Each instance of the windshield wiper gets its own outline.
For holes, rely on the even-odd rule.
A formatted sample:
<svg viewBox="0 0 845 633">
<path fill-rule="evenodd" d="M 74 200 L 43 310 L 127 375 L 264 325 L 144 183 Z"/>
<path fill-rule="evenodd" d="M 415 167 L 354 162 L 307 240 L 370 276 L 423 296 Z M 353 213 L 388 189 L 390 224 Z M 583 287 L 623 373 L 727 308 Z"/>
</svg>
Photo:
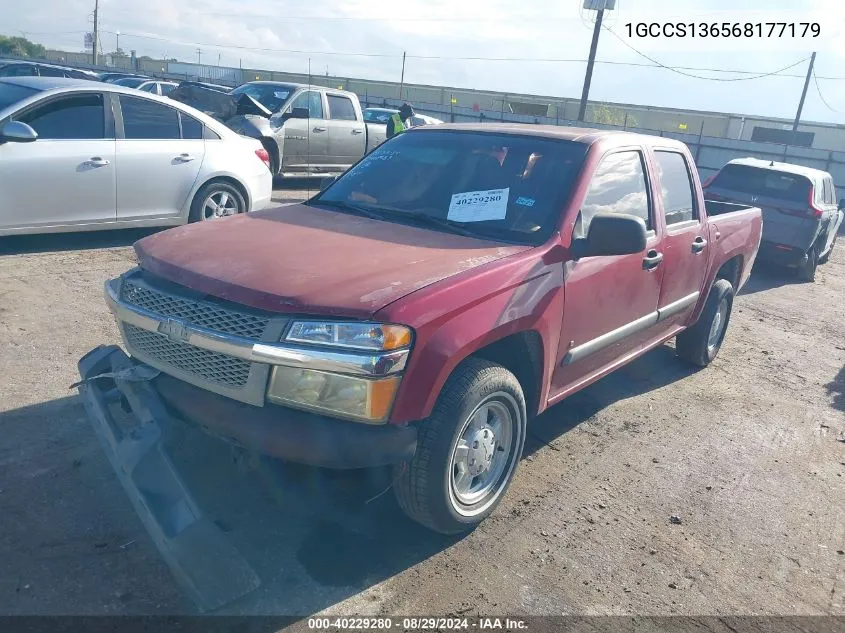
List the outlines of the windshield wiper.
<svg viewBox="0 0 845 633">
<path fill-rule="evenodd" d="M 396 212 L 396 216 L 401 216 L 417 223 L 444 229 L 453 233 L 469 237 L 480 238 L 479 234 L 464 227 L 462 223 L 447 219 L 422 213 L 400 212 Z"/>
</svg>

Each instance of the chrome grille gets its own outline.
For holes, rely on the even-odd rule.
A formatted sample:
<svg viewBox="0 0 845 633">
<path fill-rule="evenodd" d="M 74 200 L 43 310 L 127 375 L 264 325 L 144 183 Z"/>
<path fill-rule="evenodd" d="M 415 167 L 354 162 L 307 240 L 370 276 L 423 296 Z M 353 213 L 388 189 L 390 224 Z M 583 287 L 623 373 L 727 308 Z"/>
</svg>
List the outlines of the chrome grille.
<svg viewBox="0 0 845 633">
<path fill-rule="evenodd" d="M 240 389 L 247 385 L 250 373 L 251 362 L 185 344 L 174 342 L 162 335 L 142 329 L 127 323 L 122 323 L 127 346 L 132 353 L 147 357 L 151 363 L 164 365 L 231 389 Z"/>
<path fill-rule="evenodd" d="M 193 300 L 162 292 L 146 285 L 141 285 L 129 280 L 124 280 L 121 299 L 125 302 L 161 316 L 181 318 L 191 325 L 242 337 L 261 340 L 270 322 L 269 318 L 228 309 L 211 303 Z"/>
</svg>

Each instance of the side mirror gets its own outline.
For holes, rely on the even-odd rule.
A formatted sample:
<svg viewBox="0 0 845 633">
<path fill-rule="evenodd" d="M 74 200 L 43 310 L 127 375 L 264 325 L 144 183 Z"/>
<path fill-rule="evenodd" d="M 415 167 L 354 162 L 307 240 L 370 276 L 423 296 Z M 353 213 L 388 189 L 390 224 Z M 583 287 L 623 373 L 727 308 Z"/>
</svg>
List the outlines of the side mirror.
<svg viewBox="0 0 845 633">
<path fill-rule="evenodd" d="M 0 143 L 9 142 L 24 143 L 28 143 L 36 141 L 38 137 L 37 133 L 32 127 L 25 123 L 17 121 L 11 120 L 0 126 Z"/>
<path fill-rule="evenodd" d="M 296 107 L 291 110 L 285 117 L 287 119 L 306 119 L 310 118 L 310 113 L 308 108 L 304 107 Z"/>
<path fill-rule="evenodd" d="M 320 184 L 320 190 L 321 192 L 327 189 L 332 184 L 337 180 L 337 176 L 333 176 L 329 177 L 322 178 Z"/>
<path fill-rule="evenodd" d="M 572 254 L 575 259 L 592 256 L 607 256 L 632 254 L 644 251 L 646 247 L 646 237 L 647 229 L 644 221 L 640 218 L 632 215 L 622 214 L 597 214 L 591 219 L 587 236 L 573 241 L 572 248 Z"/>
</svg>

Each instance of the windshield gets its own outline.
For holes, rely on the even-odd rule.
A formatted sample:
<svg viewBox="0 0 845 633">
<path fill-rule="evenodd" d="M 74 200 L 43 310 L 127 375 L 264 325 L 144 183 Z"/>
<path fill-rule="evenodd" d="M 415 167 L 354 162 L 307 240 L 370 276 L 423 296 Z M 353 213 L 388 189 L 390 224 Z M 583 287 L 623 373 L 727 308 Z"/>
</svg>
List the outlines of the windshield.
<svg viewBox="0 0 845 633">
<path fill-rule="evenodd" d="M 146 78 L 124 77 L 111 82 L 117 85 L 128 87 L 136 88 L 147 81 L 150 81 Z"/>
<path fill-rule="evenodd" d="M 448 228 L 448 224 L 479 237 L 541 244 L 556 227 L 560 211 L 586 152 L 586 146 L 578 143 L 536 137 L 451 131 L 402 134 L 378 148 L 312 201 L 313 204 L 366 213 L 386 212 L 382 219 Z"/>
<path fill-rule="evenodd" d="M 809 198 L 811 185 L 810 181 L 803 176 L 775 170 L 743 165 L 734 164 L 725 166 L 710 184 L 708 189 L 715 188 L 797 202 L 807 202 Z"/>
<path fill-rule="evenodd" d="M 386 124 L 391 115 L 399 111 L 366 109 L 363 114 L 365 122 L 376 123 L 384 123 Z"/>
<path fill-rule="evenodd" d="M 288 98 L 295 91 L 295 86 L 279 84 L 271 84 L 249 83 L 240 86 L 232 90 L 230 94 L 235 95 L 245 94 L 251 97 L 257 101 L 272 112 L 276 112 L 280 110 Z"/>
<path fill-rule="evenodd" d="M 40 91 L 35 89 L 8 83 L 0 82 L 0 110 L 35 94 Z"/>
</svg>

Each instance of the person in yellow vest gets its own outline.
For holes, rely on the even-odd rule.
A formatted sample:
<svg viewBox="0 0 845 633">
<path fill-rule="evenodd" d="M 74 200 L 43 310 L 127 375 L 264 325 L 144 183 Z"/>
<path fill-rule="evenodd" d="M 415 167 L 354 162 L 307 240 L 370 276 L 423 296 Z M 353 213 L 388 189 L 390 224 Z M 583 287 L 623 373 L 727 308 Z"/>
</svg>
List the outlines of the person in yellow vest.
<svg viewBox="0 0 845 633">
<path fill-rule="evenodd" d="M 403 103 L 398 112 L 390 117 L 387 123 L 386 137 L 389 139 L 405 130 L 411 126 L 410 118 L 413 117 L 415 113 L 411 105 L 407 103 Z"/>
</svg>

